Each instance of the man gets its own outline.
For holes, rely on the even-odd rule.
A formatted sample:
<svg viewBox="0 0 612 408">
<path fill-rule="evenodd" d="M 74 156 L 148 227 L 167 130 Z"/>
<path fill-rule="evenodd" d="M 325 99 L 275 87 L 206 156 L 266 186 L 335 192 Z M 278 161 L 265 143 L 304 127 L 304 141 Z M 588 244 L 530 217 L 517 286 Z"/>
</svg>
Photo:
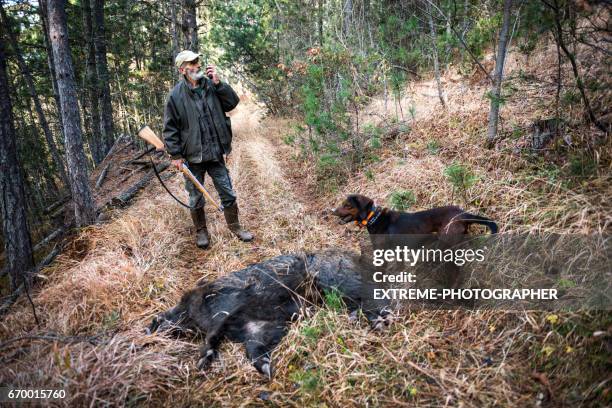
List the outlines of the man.
<svg viewBox="0 0 612 408">
<path fill-rule="evenodd" d="M 239 98 L 229 85 L 220 81 L 214 66 L 210 65 L 206 67 L 206 73 L 202 72 L 199 58 L 202 55 L 185 49 L 176 56 L 175 63 L 182 78 L 169 93 L 165 108 L 163 133 L 166 149 L 171 156 L 173 165 L 179 170 L 184 161 L 198 180 L 203 184 L 205 173 L 209 174 L 220 197 L 229 229 L 242 241 L 252 241 L 253 235 L 240 226 L 235 192 L 225 162 L 224 155 L 230 154 L 232 137 L 230 120 L 224 113 L 235 108 L 239 102 Z M 204 208 L 205 198 L 186 177 L 185 186 L 189 194 L 189 203 L 191 207 L 191 216 L 196 229 L 196 245 L 204 249 L 209 246 L 209 239 Z"/>
</svg>

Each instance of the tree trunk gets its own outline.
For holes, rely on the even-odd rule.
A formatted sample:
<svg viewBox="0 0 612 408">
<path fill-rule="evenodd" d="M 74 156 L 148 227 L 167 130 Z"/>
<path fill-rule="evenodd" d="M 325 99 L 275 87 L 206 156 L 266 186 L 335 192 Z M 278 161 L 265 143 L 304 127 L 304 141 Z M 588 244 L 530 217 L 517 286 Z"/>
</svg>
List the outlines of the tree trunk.
<svg viewBox="0 0 612 408">
<path fill-rule="evenodd" d="M 428 20 L 431 38 L 432 40 L 432 48 L 434 64 L 434 70 L 435 80 L 436 80 L 439 99 L 443 107 L 445 106 L 442 87 L 440 77 L 439 58 L 437 46 L 437 36 L 433 20 L 431 4 L 427 1 L 425 1 L 427 9 Z"/>
<path fill-rule="evenodd" d="M 170 65 L 171 72 L 173 77 L 180 79 L 180 74 L 176 68 L 174 60 L 180 51 L 179 48 L 180 41 L 179 38 L 180 31 L 177 16 L 177 6 L 175 1 L 171 1 L 167 3 L 169 8 L 171 19 L 171 25 L 170 29 L 171 39 L 172 55 Z"/>
<path fill-rule="evenodd" d="M 557 42 L 558 46 L 560 46 L 566 56 L 570 61 L 576 84 L 580 92 L 584 107 L 585 113 L 589 120 L 605 134 L 608 130 L 602 123 L 597 120 L 592 109 L 581 78 L 575 56 L 568 48 L 563 37 L 562 19 L 560 11 L 560 7 L 557 0 L 554 0 L 554 5 L 552 7 L 555 14 L 555 21 L 556 33 L 555 38 Z"/>
<path fill-rule="evenodd" d="M 195 0 L 183 0 L 183 17 L 182 28 L 185 42 L 184 49 L 188 49 L 198 53 L 197 19 L 196 16 L 197 13 Z"/>
<path fill-rule="evenodd" d="M 32 100 L 28 99 L 25 103 L 25 110 L 27 110 L 30 126 L 23 125 L 24 130 L 32 136 L 23 137 L 29 139 L 28 143 L 33 143 L 30 153 L 35 155 L 30 157 L 30 160 L 24 159 L 23 163 L 23 167 L 24 174 L 31 176 L 24 178 L 26 195 L 29 201 L 25 204 L 28 211 L 28 216 L 32 216 L 36 217 L 41 213 L 45 205 L 44 200 L 46 195 L 44 186 L 47 179 L 53 180 L 56 173 L 50 170 L 53 166 L 51 156 L 51 167 L 49 160 L 49 152 L 45 149 L 46 143 L 37 130 L 35 125 L 36 121 L 33 113 L 31 104 Z M 65 186 L 67 189 L 69 185 L 66 180 Z M 32 160 L 32 157 L 40 159 Z"/>
<path fill-rule="evenodd" d="M 38 119 L 43 131 L 48 147 L 58 172 L 66 187 L 68 186 L 68 179 L 65 168 L 64 162 L 58 150 L 45 115 L 43 111 L 41 103 L 35 88 L 33 79 L 29 69 L 22 56 L 16 37 L 13 32 L 8 17 L 0 3 L 0 13 L 2 18 L 2 22 L 5 27 L 16 57 L 19 68 L 24 77 L 29 94 L 34 104 Z"/>
<path fill-rule="evenodd" d="M 90 0 L 82 0 L 82 7 L 85 44 L 87 54 L 86 67 L 86 88 L 87 94 L 85 98 L 89 103 L 91 116 L 91 125 L 89 142 L 90 148 L 95 165 L 99 164 L 103 158 L 105 153 L 105 141 L 101 136 L 100 132 L 101 128 L 99 108 L 98 80 L 96 70 L 96 66 L 94 38 L 94 33 L 92 25 L 93 20 Z"/>
<path fill-rule="evenodd" d="M 502 80 L 508 41 L 509 37 L 510 17 L 512 4 L 512 0 L 504 0 L 503 18 L 497 50 L 494 79 L 490 97 L 491 97 L 490 111 L 488 116 L 487 145 L 491 148 L 496 137 L 499 118 L 499 112 Z"/>
<path fill-rule="evenodd" d="M 93 5 L 93 20 L 95 27 L 94 43 L 98 91 L 99 99 L 98 104 L 101 115 L 100 128 L 104 149 L 104 154 L 111 148 L 114 143 L 113 118 L 110 87 L 110 79 L 106 55 L 106 45 L 104 15 L 104 0 L 94 0 Z"/>
<path fill-rule="evenodd" d="M 57 84 L 57 80 L 53 58 L 53 53 L 49 37 L 47 5 L 47 0 L 39 0 L 39 13 L 41 20 L 44 34 L 43 37 L 44 39 L 50 76 L 53 89 L 53 96 L 56 103 L 58 126 L 62 137 L 58 139 L 61 144 L 65 138 L 63 132 L 63 126 L 60 108 L 59 94 Z"/>
<path fill-rule="evenodd" d="M 324 42 L 323 33 L 323 22 L 324 4 L 324 0 L 318 0 L 318 27 L 319 47 L 323 47 Z"/>
<path fill-rule="evenodd" d="M 469 28 L 470 22 L 470 18 L 469 20 L 470 14 L 470 0 L 466 0 L 464 1 L 463 14 L 462 34 L 465 35 L 465 34 Z"/>
<path fill-rule="evenodd" d="M 347 39 L 349 34 L 352 23 L 353 17 L 353 0 L 345 0 L 342 13 L 342 19 L 343 23 L 342 28 L 343 39 Z"/>
<path fill-rule="evenodd" d="M 33 269 L 34 264 L 30 234 L 26 215 L 24 186 L 21 169 L 17 157 L 17 150 L 7 74 L 7 68 L 4 44 L 4 39 L 0 37 L 0 212 L 3 225 L 4 246 L 11 290 L 15 290 L 26 280 L 30 280 L 29 272 Z"/>
<path fill-rule="evenodd" d="M 77 227 L 88 225 L 95 221 L 96 213 L 88 181 L 87 168 L 87 162 L 83 148 L 82 134 L 79 109 L 71 54 L 68 42 L 68 36 L 66 24 L 65 0 L 49 0 L 47 7 L 48 13 L 50 39 L 53 51 L 64 130 L 66 152 L 72 197 L 75 204 L 75 220 Z"/>
</svg>

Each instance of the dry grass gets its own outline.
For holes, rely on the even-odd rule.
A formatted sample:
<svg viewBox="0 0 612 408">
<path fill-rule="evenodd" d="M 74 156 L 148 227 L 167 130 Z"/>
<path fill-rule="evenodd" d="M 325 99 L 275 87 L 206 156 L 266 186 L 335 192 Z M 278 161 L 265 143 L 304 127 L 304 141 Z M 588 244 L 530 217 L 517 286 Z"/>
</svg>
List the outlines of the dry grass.
<svg viewBox="0 0 612 408">
<path fill-rule="evenodd" d="M 564 131 L 575 146 L 534 153 L 525 148 L 534 121 L 555 116 L 555 95 L 556 51 L 553 45 L 543 45 L 537 53 L 528 58 L 512 51 L 508 57 L 505 86 L 508 99 L 501 109 L 500 134 L 505 136 L 492 151 L 484 148 L 489 102 L 485 95 L 490 86 L 475 70 L 472 80 L 462 77 L 454 67 L 442 77 L 447 108 L 440 106 L 434 79 L 410 83 L 401 102 L 409 131 L 392 140 L 383 141 L 383 148 L 374 152 L 380 162 L 365 164 L 361 172 L 352 175 L 349 181 L 338 189 L 332 186 L 320 202 L 337 203 L 344 194 L 359 192 L 374 198 L 383 205 L 388 205 L 389 194 L 397 190 L 411 190 L 417 198 L 415 210 L 453 203 L 470 210 L 482 212 L 501 222 L 502 231 L 578 233 L 582 234 L 611 232 L 612 225 L 609 198 L 611 192 L 612 141 L 593 126 L 585 124 L 580 105 L 566 107 L 561 115 L 567 124 Z M 395 119 L 395 102 L 378 97 L 364 109 L 360 120 L 363 128 L 366 124 L 384 125 Z M 454 163 L 462 164 L 478 177 L 478 181 L 467 193 L 467 203 L 445 178 L 444 169 Z M 586 149 L 594 159 L 592 174 L 581 175 L 572 170 L 572 159 L 580 158 Z M 605 91 L 590 96 L 600 105 L 609 106 L 612 102 L 612 93 Z M 610 82 L 610 78 L 602 74 L 596 65 L 583 67 L 590 77 L 597 73 L 599 81 Z M 293 176 L 297 179 L 314 173 L 315 162 L 300 164 L 309 168 L 303 172 L 299 167 Z M 574 82 L 569 64 L 564 64 L 563 71 L 564 82 L 571 89 Z M 286 154 L 298 155 L 299 149 L 285 147 Z M 592 61 L 593 55 L 580 55 L 580 61 Z M 408 112 L 413 107 L 414 117 Z"/>
<path fill-rule="evenodd" d="M 229 165 L 241 205 L 242 220 L 257 236 L 253 244 L 242 243 L 230 235 L 220 214 L 208 209 L 213 246 L 207 252 L 195 250 L 188 214 L 171 200 L 156 183 L 147 188 L 129 209 L 117 212 L 109 223 L 82 230 L 53 265 L 42 272 L 45 282 L 32 294 L 42 326 L 37 328 L 30 309 L 23 298 L 0 325 L 1 339 L 30 336 L 3 346 L 0 383 L 26 387 L 67 388 L 67 398 L 62 405 L 206 405 L 225 406 L 274 404 L 296 406 L 547 406 L 602 405 L 610 402 L 610 348 L 612 321 L 610 313 L 563 313 L 483 311 L 468 312 L 424 311 L 400 315 L 387 334 L 371 334 L 365 321 L 350 323 L 346 314 L 330 306 L 306 311 L 274 353 L 276 377 L 268 384 L 251 367 L 239 345 L 224 344 L 221 359 L 205 374 L 196 371 L 197 342 L 174 340 L 142 334 L 152 315 L 171 306 L 199 279 L 210 280 L 254 262 L 286 252 L 337 247 L 355 247 L 363 232 L 325 219 L 320 211 L 339 202 L 346 192 L 362 192 L 386 205 L 390 191 L 409 189 L 415 193 L 418 209 L 453 202 L 464 205 L 442 173 L 453 160 L 465 163 L 481 178 L 468 192 L 468 209 L 480 211 L 498 220 L 504 231 L 534 231 L 588 233 L 610 230 L 609 176 L 605 171 L 585 186 L 564 187 L 562 183 L 537 174 L 527 177 L 528 159 L 502 150 L 484 151 L 475 140 L 477 130 L 482 129 L 486 104 L 478 87 L 447 86 L 449 111 L 439 111 L 433 97 L 424 97 L 415 85 L 421 114 L 411 124 L 412 131 L 383 148 L 380 162 L 369 165 L 374 181 L 359 173 L 334 192 L 315 196 L 314 164 L 292 160 L 295 151 L 281 142 L 291 125 L 290 120 L 268 119 L 258 122 L 259 110 L 252 104 L 244 102 L 232 116 L 236 139 Z M 506 107 L 503 114 L 529 121 L 527 115 Z M 435 138 L 440 146 L 436 155 L 428 152 L 427 141 Z M 175 191 L 182 191 L 182 180 L 177 176 L 168 182 Z M 69 337 L 51 340 L 50 334 L 62 336 L 85 336 L 92 341 Z"/>
</svg>

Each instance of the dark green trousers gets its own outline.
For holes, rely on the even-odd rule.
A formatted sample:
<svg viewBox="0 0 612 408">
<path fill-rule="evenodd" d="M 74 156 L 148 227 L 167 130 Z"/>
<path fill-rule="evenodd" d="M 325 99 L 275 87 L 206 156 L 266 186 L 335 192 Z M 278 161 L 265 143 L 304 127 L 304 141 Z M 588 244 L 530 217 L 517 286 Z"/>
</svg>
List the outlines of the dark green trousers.
<svg viewBox="0 0 612 408">
<path fill-rule="evenodd" d="M 231 179 L 227 168 L 224 161 L 219 162 L 188 163 L 188 167 L 201 184 L 204 185 L 204 179 L 206 172 L 210 176 L 221 200 L 221 204 L 226 208 L 231 207 L 235 202 L 237 197 L 232 185 Z M 185 177 L 185 187 L 189 194 L 189 205 L 192 207 L 204 207 L 206 201 L 202 194 L 195 186 L 192 182 Z"/>
</svg>

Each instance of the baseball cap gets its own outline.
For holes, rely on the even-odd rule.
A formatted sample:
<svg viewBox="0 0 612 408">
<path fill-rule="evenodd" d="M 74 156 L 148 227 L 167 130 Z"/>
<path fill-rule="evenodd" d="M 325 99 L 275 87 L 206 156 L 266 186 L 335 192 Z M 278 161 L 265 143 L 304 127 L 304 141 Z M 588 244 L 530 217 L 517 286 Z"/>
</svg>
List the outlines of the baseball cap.
<svg viewBox="0 0 612 408">
<path fill-rule="evenodd" d="M 175 63 L 178 68 L 180 68 L 183 63 L 186 62 L 190 62 L 195 60 L 201 56 L 202 56 L 202 54 L 196 53 L 190 50 L 182 50 L 175 58 Z"/>
</svg>

